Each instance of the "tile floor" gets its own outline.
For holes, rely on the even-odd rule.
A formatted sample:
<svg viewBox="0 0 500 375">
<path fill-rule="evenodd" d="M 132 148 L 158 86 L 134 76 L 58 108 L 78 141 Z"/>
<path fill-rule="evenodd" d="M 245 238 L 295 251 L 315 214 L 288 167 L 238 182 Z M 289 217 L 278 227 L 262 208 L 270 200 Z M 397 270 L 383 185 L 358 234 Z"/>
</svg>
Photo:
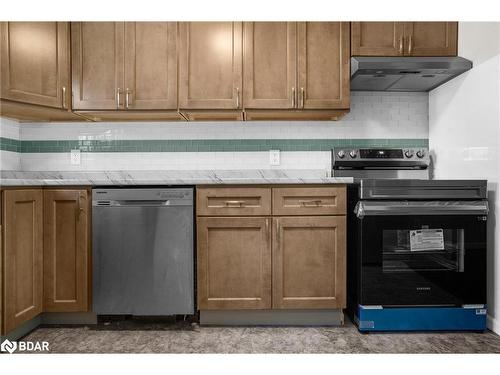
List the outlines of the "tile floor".
<svg viewBox="0 0 500 375">
<path fill-rule="evenodd" d="M 349 321 L 342 327 L 203 327 L 187 322 L 173 323 L 125 323 L 104 323 L 96 326 L 76 327 L 40 327 L 26 336 L 23 340 L 34 341 L 38 340 L 49 341 L 51 353 L 500 353 L 500 337 L 490 331 L 483 333 L 392 333 L 361 334 Z"/>
</svg>

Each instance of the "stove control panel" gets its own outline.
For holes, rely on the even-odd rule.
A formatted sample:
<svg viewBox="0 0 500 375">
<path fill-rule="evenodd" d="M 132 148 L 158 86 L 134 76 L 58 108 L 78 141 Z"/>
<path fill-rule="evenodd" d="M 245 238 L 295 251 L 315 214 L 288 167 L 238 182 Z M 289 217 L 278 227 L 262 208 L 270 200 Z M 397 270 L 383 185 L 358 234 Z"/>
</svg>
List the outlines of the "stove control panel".
<svg viewBox="0 0 500 375">
<path fill-rule="evenodd" d="M 343 160 L 347 160 L 358 159 L 358 161 L 369 160 L 385 160 L 389 159 L 394 160 L 409 160 L 422 159 L 428 156 L 427 150 L 423 148 L 335 148 L 333 152 L 334 159 Z"/>
</svg>

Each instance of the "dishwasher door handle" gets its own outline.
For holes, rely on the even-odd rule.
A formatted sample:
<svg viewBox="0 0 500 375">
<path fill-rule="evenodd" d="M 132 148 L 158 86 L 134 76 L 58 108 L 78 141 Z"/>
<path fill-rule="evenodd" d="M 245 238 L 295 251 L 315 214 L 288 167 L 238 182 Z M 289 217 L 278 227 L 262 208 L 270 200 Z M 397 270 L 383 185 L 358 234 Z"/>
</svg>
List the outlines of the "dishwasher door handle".
<svg viewBox="0 0 500 375">
<path fill-rule="evenodd" d="M 139 207 L 137 206 L 144 207 L 159 207 L 171 205 L 169 200 L 112 200 L 114 201 L 109 201 L 109 206 L 130 206 Z"/>
</svg>

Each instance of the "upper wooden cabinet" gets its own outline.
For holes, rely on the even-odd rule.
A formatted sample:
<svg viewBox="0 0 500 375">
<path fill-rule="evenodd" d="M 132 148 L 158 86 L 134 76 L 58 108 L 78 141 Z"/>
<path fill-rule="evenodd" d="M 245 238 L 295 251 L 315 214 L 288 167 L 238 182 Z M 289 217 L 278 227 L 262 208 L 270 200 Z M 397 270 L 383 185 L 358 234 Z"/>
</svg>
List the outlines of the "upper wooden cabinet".
<svg viewBox="0 0 500 375">
<path fill-rule="evenodd" d="M 3 266 L 5 271 L 4 278 L 4 333 L 8 332 L 42 312 L 43 280 L 43 200 L 42 191 L 38 189 L 28 189 L 26 190 L 4 190 L 3 195 Z"/>
<path fill-rule="evenodd" d="M 244 26 L 244 104 L 245 108 L 296 108 L 296 95 L 297 49 L 296 44 L 297 26 L 296 22 L 246 22 Z"/>
<path fill-rule="evenodd" d="M 0 95 L 2 99 L 6 99 L 57 108 L 69 108 L 70 102 L 70 83 L 69 24 L 65 22 L 2 22 L 0 26 L 1 42 L 1 88 Z"/>
<path fill-rule="evenodd" d="M 404 40 L 404 23 L 400 22 L 351 22 L 351 54 L 354 56 L 397 56 L 403 54 Z"/>
<path fill-rule="evenodd" d="M 88 299 L 89 227 L 89 203 L 87 197 L 87 190 L 45 190 L 44 196 L 44 311 L 59 312 L 88 311 Z"/>
<path fill-rule="evenodd" d="M 73 109 L 117 109 L 123 105 L 123 51 L 124 25 L 120 22 L 76 22 L 71 24 L 72 62 Z"/>
<path fill-rule="evenodd" d="M 153 109 L 158 110 L 177 109 L 177 65 L 176 61 L 177 27 L 176 23 L 162 22 L 139 22 L 135 23 L 113 22 L 77 22 L 71 24 L 72 47 L 73 108 L 81 110 Z"/>
<path fill-rule="evenodd" d="M 406 22 L 404 27 L 408 45 L 407 54 L 414 56 L 457 56 L 458 26 L 458 22 Z"/>
<path fill-rule="evenodd" d="M 297 107 L 304 109 L 326 109 L 349 108 L 350 102 L 350 31 L 348 22 L 299 22 L 298 27 L 298 96 Z"/>
<path fill-rule="evenodd" d="M 184 109 L 242 109 L 242 22 L 184 22 L 179 25 L 180 40 L 179 53 L 179 108 Z"/>
<path fill-rule="evenodd" d="M 244 25 L 244 107 L 251 109 L 333 109 L 349 107 L 350 57 L 349 22 L 253 22 Z"/>
<path fill-rule="evenodd" d="M 177 22 L 126 22 L 125 26 L 125 65 L 124 69 L 125 77 L 124 87 L 125 93 L 125 100 L 124 104 L 126 109 L 177 109 Z"/>
<path fill-rule="evenodd" d="M 351 55 L 357 56 L 457 56 L 457 40 L 458 22 L 351 22 Z"/>
</svg>

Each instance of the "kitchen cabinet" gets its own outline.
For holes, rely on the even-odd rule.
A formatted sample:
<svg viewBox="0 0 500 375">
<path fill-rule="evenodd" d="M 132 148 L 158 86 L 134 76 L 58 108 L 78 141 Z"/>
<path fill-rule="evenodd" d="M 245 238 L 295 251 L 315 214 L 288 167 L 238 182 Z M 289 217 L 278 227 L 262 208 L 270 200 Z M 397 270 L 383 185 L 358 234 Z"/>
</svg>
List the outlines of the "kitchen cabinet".
<svg viewBox="0 0 500 375">
<path fill-rule="evenodd" d="M 72 76 L 73 94 L 73 109 L 105 109 L 109 110 L 118 109 L 123 105 L 123 67 L 124 53 L 123 49 L 124 37 L 124 22 L 72 22 L 71 27 Z"/>
<path fill-rule="evenodd" d="M 124 83 L 124 103 L 125 109 L 136 109 L 140 110 L 149 109 L 162 110 L 177 109 L 177 22 L 126 22 L 125 26 Z"/>
<path fill-rule="evenodd" d="M 413 56 L 457 56 L 458 26 L 458 22 L 406 22 L 404 27 L 408 45 L 407 54 Z"/>
<path fill-rule="evenodd" d="M 350 31 L 348 22 L 298 22 L 298 94 L 297 107 L 304 109 L 326 109 L 349 108 L 350 102 Z"/>
<path fill-rule="evenodd" d="M 203 186 L 197 188 L 198 306 L 200 310 L 290 309 L 340 309 L 346 306 L 346 193 L 345 186 L 241 186 L 231 187 Z"/>
<path fill-rule="evenodd" d="M 184 109 L 241 109 L 243 104 L 241 99 L 242 93 L 242 22 L 181 22 L 179 26 L 179 108 Z"/>
<path fill-rule="evenodd" d="M 351 22 L 351 54 L 354 56 L 457 56 L 457 50 L 458 22 Z"/>
<path fill-rule="evenodd" d="M 2 210 L 1 243 L 3 265 L 0 283 L 3 287 L 2 315 L 3 321 L 2 335 L 9 332 L 43 312 L 84 312 L 89 310 L 90 298 L 90 249 L 89 245 L 90 225 L 88 191 L 84 189 L 49 189 L 3 189 L 1 203 Z"/>
<path fill-rule="evenodd" d="M 198 260 L 197 264 L 198 276 L 198 308 L 202 310 L 265 309 L 271 308 L 271 219 L 263 217 L 198 217 L 197 226 Z"/>
<path fill-rule="evenodd" d="M 273 219 L 273 309 L 333 309 L 346 307 L 345 285 L 346 220 L 345 216 L 319 216 L 315 217 L 281 217 Z"/>
<path fill-rule="evenodd" d="M 328 109 L 349 108 L 350 56 L 349 22 L 252 22 L 244 24 L 244 107 L 250 109 Z M 250 115 L 254 119 L 258 119 L 251 110 Z"/>
<path fill-rule="evenodd" d="M 245 108 L 296 108 L 296 97 L 297 49 L 296 45 L 297 27 L 297 22 L 245 22 L 244 27 L 244 104 Z"/>
<path fill-rule="evenodd" d="M 69 24 L 65 22 L 2 22 L 0 25 L 1 83 L 0 98 L 13 101 L 63 109 L 70 108 L 71 91 L 70 86 L 70 71 Z"/>
<path fill-rule="evenodd" d="M 322 215 L 345 215 L 346 209 L 345 187 L 323 186 L 318 187 L 282 187 L 273 189 L 273 215 L 291 216 Z"/>
<path fill-rule="evenodd" d="M 87 196 L 87 190 L 44 190 L 44 268 L 43 272 L 44 280 L 44 311 L 67 312 L 88 311 L 89 255 L 89 204 Z"/>
<path fill-rule="evenodd" d="M 72 70 L 74 98 L 73 108 L 79 110 L 169 110 L 177 108 L 177 24 L 173 22 L 76 22 L 71 24 L 72 42 Z"/>
<path fill-rule="evenodd" d="M 351 22 L 351 54 L 354 56 L 396 56 L 403 55 L 404 37 L 404 22 Z"/>
<path fill-rule="evenodd" d="M 43 197 L 41 189 L 27 189 L 25 190 L 3 190 L 3 197 L 3 265 L 4 273 L 3 277 L 4 291 L 3 297 L 4 315 L 4 333 L 8 332 L 42 312 L 43 284 Z"/>
</svg>

